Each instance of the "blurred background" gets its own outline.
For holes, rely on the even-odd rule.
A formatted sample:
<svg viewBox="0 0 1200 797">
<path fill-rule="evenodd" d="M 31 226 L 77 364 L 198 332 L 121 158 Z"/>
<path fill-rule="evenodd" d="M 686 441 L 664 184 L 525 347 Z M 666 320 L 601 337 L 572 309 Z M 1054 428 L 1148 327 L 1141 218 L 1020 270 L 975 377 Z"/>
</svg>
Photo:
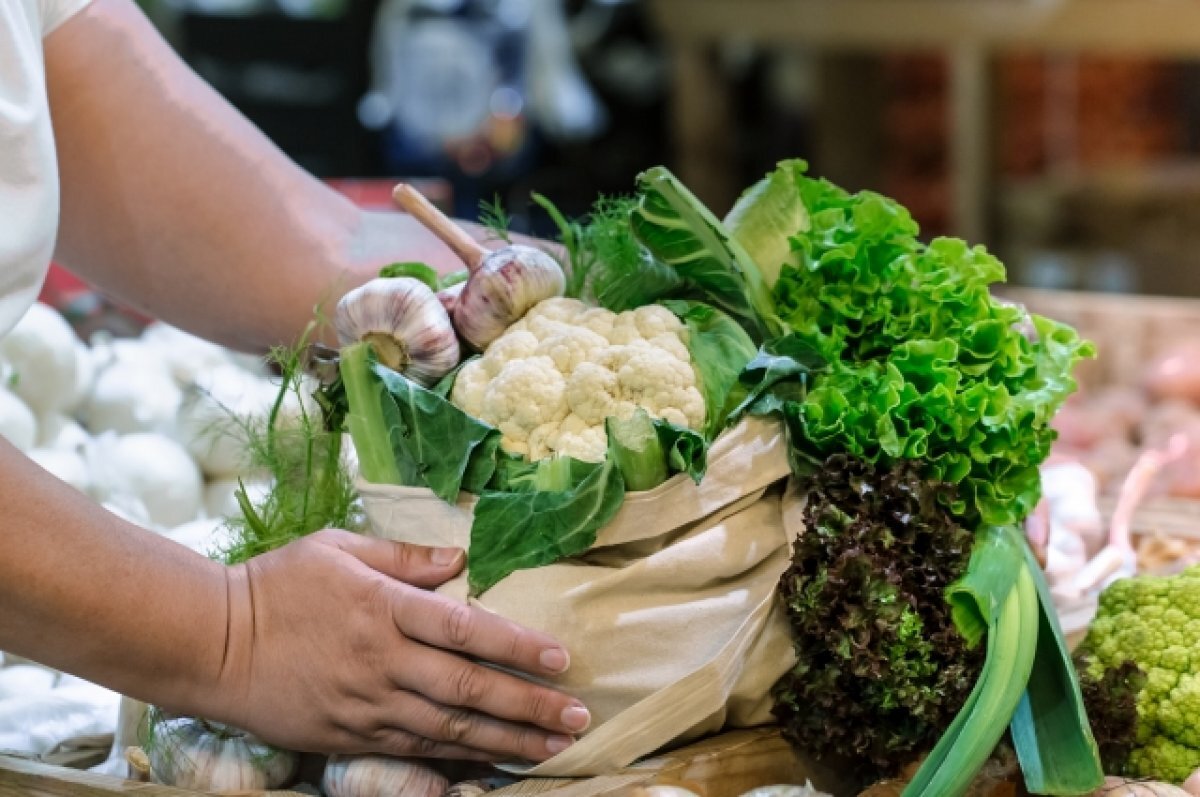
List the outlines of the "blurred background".
<svg viewBox="0 0 1200 797">
<path fill-rule="evenodd" d="M 663 162 L 721 214 L 740 190 L 783 157 L 806 157 L 815 172 L 850 188 L 878 189 L 907 204 L 927 235 L 954 234 L 987 244 L 1006 259 L 1014 282 L 1032 287 L 1200 296 L 1200 269 L 1192 266 L 1200 232 L 1200 4 L 1191 0 L 142 0 L 143 7 L 185 59 L 302 165 L 364 203 L 385 206 L 395 178 L 429 178 L 427 189 L 462 218 L 476 218 L 481 200 L 502 199 L 520 230 L 549 234 L 548 220 L 532 211 L 530 191 L 544 192 L 569 213 L 583 213 L 597 193 L 628 193 L 639 170 Z"/>
</svg>

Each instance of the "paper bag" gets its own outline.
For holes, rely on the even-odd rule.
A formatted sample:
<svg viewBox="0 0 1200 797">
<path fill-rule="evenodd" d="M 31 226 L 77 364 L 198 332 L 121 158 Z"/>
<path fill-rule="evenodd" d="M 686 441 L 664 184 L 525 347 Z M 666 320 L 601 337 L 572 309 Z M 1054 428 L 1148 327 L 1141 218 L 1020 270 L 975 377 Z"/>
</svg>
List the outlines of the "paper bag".
<svg viewBox="0 0 1200 797">
<path fill-rule="evenodd" d="M 795 662 L 786 619 L 775 588 L 790 559 L 789 532 L 798 532 L 800 508 L 785 490 L 790 472 L 783 429 L 777 422 L 752 417 L 722 435 L 710 448 L 708 472 L 699 486 L 682 474 L 650 491 L 628 494 L 621 509 L 584 556 L 514 573 L 471 602 L 516 622 L 552 634 L 570 650 L 572 664 L 565 676 L 546 682 L 581 699 L 593 715 L 592 727 L 573 747 L 523 773 L 533 776 L 571 777 L 592 776 L 617 769 L 655 751 L 729 727 L 751 727 L 771 722 L 770 688 Z M 468 547 L 474 497 L 464 493 L 456 507 L 439 500 L 430 490 L 360 483 L 360 490 L 373 535 L 416 544 Z M 438 590 L 461 601 L 468 599 L 465 574 Z"/>
</svg>

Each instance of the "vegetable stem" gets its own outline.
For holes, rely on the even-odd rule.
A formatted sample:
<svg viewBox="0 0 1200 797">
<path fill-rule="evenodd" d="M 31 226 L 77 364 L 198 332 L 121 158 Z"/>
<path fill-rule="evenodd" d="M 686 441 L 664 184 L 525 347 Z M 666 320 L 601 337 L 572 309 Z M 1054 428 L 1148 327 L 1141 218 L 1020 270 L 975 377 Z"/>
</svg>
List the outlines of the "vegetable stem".
<svg viewBox="0 0 1200 797">
<path fill-rule="evenodd" d="M 393 197 L 397 205 L 412 216 L 447 245 L 467 266 L 472 273 L 478 270 L 490 252 L 476 241 L 465 231 L 434 206 L 428 199 L 410 185 L 401 182 L 394 188 Z"/>
</svg>

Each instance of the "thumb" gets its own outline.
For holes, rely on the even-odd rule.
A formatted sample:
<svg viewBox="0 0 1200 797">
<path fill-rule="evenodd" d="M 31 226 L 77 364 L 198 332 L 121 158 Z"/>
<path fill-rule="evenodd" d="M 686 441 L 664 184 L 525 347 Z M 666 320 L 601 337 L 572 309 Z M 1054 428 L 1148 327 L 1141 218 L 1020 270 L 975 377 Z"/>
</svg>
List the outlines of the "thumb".
<svg viewBox="0 0 1200 797">
<path fill-rule="evenodd" d="M 430 588 L 437 587 L 454 577 L 461 571 L 465 561 L 464 551 L 457 548 L 434 548 L 374 538 L 348 532 L 342 532 L 328 540 L 335 546 L 358 559 L 371 568 L 390 577 L 415 586 Z"/>
</svg>

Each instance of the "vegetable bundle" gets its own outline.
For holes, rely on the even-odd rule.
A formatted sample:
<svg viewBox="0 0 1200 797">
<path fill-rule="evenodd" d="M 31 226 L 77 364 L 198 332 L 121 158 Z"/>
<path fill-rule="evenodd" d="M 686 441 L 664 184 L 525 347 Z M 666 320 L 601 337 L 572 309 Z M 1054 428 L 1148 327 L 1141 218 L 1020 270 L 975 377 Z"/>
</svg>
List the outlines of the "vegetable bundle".
<svg viewBox="0 0 1200 797">
<path fill-rule="evenodd" d="M 473 494 L 468 569 L 472 594 L 482 594 L 512 573 L 576 557 L 589 550 L 631 491 L 649 490 L 680 473 L 703 485 L 708 448 L 722 433 L 749 416 L 776 419 L 785 431 L 795 487 L 805 499 L 805 525 L 779 589 L 792 627 L 797 663 L 775 687 L 776 714 L 789 738 L 808 751 L 853 756 L 875 771 L 890 772 L 926 756 L 906 795 L 961 794 L 1007 730 L 1032 793 L 1080 794 L 1099 786 L 1101 773 L 1079 688 L 1039 571 L 1018 528 L 1039 497 L 1038 468 L 1054 439 L 1049 420 L 1074 387 L 1070 369 L 1091 350 L 1071 329 L 992 298 L 988 286 L 1004 278 L 1003 266 L 984 250 L 950 238 L 921 243 L 916 224 L 901 206 L 875 193 L 848 194 L 790 160 L 748 191 L 721 222 L 664 168 L 640 175 L 636 197 L 600 200 L 590 218 L 572 224 L 538 196 L 560 227 L 570 266 L 562 276 L 519 245 L 482 253 L 408 197 L 412 209 L 462 255 L 471 276 L 451 286 L 413 267 L 389 272 L 401 304 L 420 308 L 427 333 L 395 344 L 362 313 L 344 330 L 340 382 L 327 394 L 343 404 L 368 482 L 427 488 L 448 503 Z M 463 358 L 454 345 L 482 353 Z"/>
</svg>

